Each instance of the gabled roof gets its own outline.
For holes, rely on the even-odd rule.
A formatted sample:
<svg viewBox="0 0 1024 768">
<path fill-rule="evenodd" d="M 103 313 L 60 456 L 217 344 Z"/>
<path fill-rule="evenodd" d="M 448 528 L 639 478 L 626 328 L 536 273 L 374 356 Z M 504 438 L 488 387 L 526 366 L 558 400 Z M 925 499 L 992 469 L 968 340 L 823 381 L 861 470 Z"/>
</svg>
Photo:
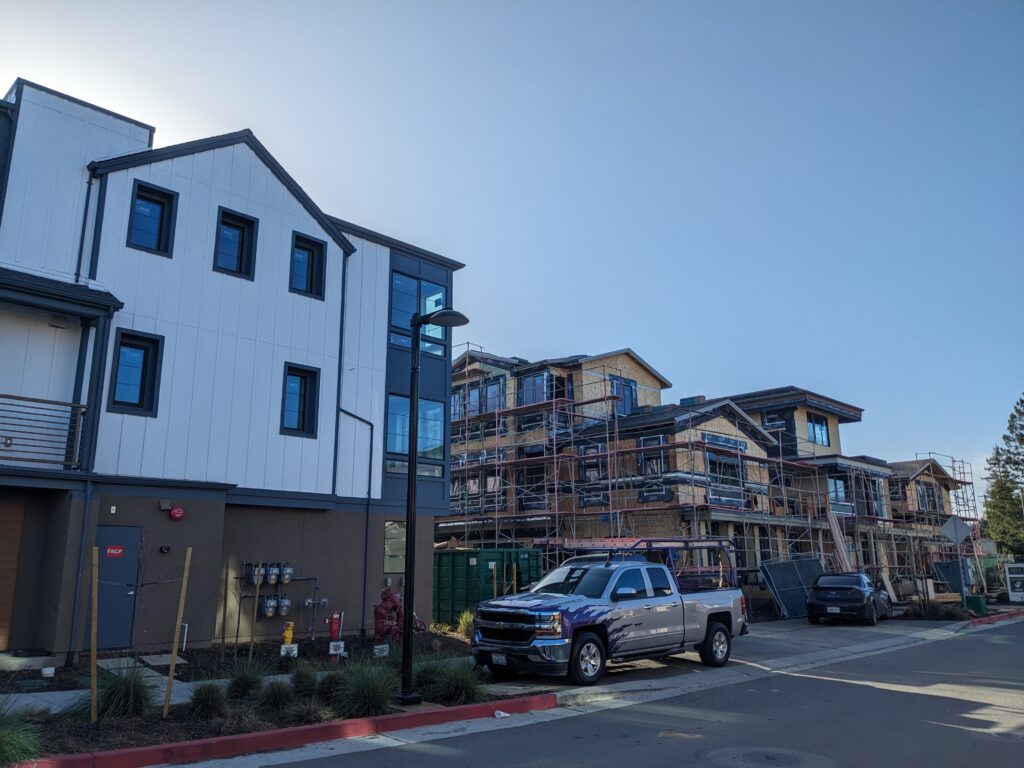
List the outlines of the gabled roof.
<svg viewBox="0 0 1024 768">
<path fill-rule="evenodd" d="M 629 433 L 640 432 L 662 425 L 672 425 L 677 429 L 686 429 L 695 427 L 727 411 L 732 415 L 738 425 L 754 437 L 768 445 L 775 445 L 777 440 L 734 403 L 726 399 L 693 407 L 676 404 L 671 404 L 647 408 L 631 415 L 619 417 L 617 421 L 618 435 L 622 437 Z M 600 423 L 581 431 L 581 436 L 605 435 L 607 430 L 605 423 Z"/>
<path fill-rule="evenodd" d="M 888 465 L 896 476 L 909 480 L 913 480 L 925 473 L 951 488 L 967 484 L 956 479 L 937 461 L 933 458 L 898 462 L 889 462 Z"/>
<path fill-rule="evenodd" d="M 771 408 L 779 408 L 802 405 L 836 415 L 840 423 L 861 422 L 864 409 L 799 387 L 790 385 L 786 386 L 731 395 L 721 399 L 729 399 L 745 410 L 759 411 Z"/>
<path fill-rule="evenodd" d="M 443 268 L 456 271 L 466 266 L 460 262 L 369 229 L 346 221 L 334 216 L 327 217 L 343 232 L 353 236 L 372 241 L 382 245 L 412 254 L 425 260 L 434 262 Z"/>
<path fill-rule="evenodd" d="M 151 149 L 107 159 L 95 161 L 89 164 L 89 170 L 96 176 L 185 156 L 242 144 L 247 145 L 273 174 L 279 180 L 338 245 L 348 254 L 354 253 L 355 248 L 338 227 L 313 201 L 249 129 L 155 149 Z"/>
<path fill-rule="evenodd" d="M 672 387 L 672 383 L 642 357 L 630 348 L 623 348 L 621 349 L 585 357 L 581 362 L 591 361 L 624 354 L 630 356 L 650 372 L 661 383 L 663 388 L 668 388 Z"/>
</svg>

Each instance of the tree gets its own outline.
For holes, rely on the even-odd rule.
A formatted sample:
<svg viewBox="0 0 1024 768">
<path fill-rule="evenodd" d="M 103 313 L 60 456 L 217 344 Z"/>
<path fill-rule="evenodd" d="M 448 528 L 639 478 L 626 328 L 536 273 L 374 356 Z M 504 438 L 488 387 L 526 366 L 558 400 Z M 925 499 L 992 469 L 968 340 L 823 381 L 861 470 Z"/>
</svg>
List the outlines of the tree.
<svg viewBox="0 0 1024 768">
<path fill-rule="evenodd" d="M 992 454 L 987 461 L 989 488 L 985 503 L 984 534 L 1016 553 L 1024 553 L 1024 395 L 1016 402 L 1008 420 L 1008 428 L 1002 439 L 1003 445 L 994 447 Z"/>
</svg>

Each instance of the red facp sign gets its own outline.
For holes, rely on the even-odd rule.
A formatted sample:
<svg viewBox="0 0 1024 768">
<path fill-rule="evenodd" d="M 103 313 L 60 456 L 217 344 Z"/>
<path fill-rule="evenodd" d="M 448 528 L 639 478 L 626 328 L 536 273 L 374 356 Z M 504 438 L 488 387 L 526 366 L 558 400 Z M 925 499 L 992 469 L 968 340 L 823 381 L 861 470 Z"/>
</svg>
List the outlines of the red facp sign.
<svg viewBox="0 0 1024 768">
<path fill-rule="evenodd" d="M 124 547 L 120 545 L 110 545 L 106 547 L 106 557 L 111 558 L 118 558 L 123 557 L 124 551 Z"/>
</svg>

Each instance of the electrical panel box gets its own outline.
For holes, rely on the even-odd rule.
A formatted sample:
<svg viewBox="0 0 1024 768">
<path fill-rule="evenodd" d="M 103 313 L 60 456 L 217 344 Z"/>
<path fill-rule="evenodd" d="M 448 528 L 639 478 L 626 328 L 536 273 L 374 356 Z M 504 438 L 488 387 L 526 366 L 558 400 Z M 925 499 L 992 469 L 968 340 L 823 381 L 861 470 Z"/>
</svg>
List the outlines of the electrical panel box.
<svg viewBox="0 0 1024 768">
<path fill-rule="evenodd" d="M 1024 603 L 1024 564 L 1005 564 L 1005 571 L 1006 581 L 1009 597 L 1009 601 L 1013 603 Z"/>
</svg>

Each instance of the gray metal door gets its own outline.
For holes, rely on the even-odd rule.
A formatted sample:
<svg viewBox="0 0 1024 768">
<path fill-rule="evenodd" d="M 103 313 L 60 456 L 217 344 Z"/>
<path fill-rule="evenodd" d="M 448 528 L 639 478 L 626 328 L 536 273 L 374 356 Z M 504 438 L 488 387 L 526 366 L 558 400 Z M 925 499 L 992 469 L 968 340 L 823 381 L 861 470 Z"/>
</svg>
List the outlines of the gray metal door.
<svg viewBox="0 0 1024 768">
<path fill-rule="evenodd" d="M 625 598 L 614 602 L 610 614 L 611 620 L 607 628 L 609 643 L 609 655 L 613 657 L 638 651 L 644 647 L 649 629 L 645 624 L 648 612 L 644 609 L 650 602 L 647 584 L 641 567 L 622 569 L 608 595 L 614 595 L 615 591 L 621 587 L 630 587 L 637 590 L 637 595 L 632 598 Z"/>
<path fill-rule="evenodd" d="M 644 636 L 643 647 L 648 650 L 676 647 L 682 645 L 684 633 L 684 621 L 682 600 L 678 594 L 672 589 L 668 574 L 663 568 L 645 568 L 650 584 L 652 597 L 644 601 Z"/>
<path fill-rule="evenodd" d="M 125 526 L 98 526 L 95 541 L 99 551 L 99 576 L 97 646 L 101 649 L 126 648 L 131 646 L 134 614 L 140 563 L 142 528 Z"/>
</svg>

